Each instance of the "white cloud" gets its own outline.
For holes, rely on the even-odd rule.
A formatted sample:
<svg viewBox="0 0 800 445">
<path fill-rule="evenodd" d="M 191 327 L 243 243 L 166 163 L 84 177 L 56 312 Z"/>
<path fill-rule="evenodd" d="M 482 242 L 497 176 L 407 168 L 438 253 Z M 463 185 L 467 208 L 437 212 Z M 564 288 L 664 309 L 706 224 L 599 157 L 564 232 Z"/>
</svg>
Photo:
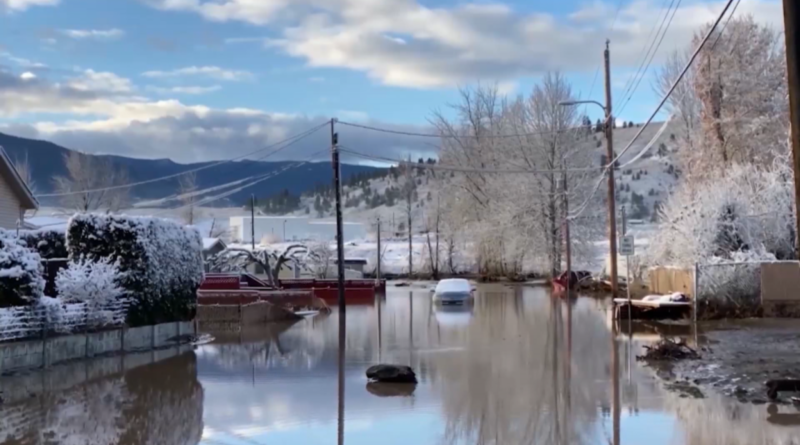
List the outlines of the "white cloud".
<svg viewBox="0 0 800 445">
<path fill-rule="evenodd" d="M 21 74 L 20 77 L 23 80 L 30 80 L 35 79 L 38 77 L 33 73 L 29 72 L 25 72 Z"/>
<path fill-rule="evenodd" d="M 70 79 L 67 84 L 70 87 L 80 91 L 89 91 L 110 94 L 124 94 L 133 92 L 134 88 L 130 80 L 116 75 L 110 72 L 97 72 L 91 69 L 83 71 L 80 76 Z"/>
<path fill-rule="evenodd" d="M 33 6 L 51 6 L 59 4 L 61 0 L 0 0 L 0 11 L 6 10 L 13 11 L 23 11 Z"/>
<path fill-rule="evenodd" d="M 361 111 L 349 110 L 339 110 L 335 113 L 337 113 L 337 117 L 345 121 L 349 120 L 358 121 L 366 121 L 369 119 L 369 115 L 365 112 Z"/>
<path fill-rule="evenodd" d="M 33 124 L 0 124 L 2 131 L 26 137 L 41 138 L 92 153 L 108 153 L 111 146 L 114 154 L 146 158 L 168 157 L 180 162 L 196 162 L 242 155 L 324 123 L 329 117 L 313 117 L 242 108 L 219 109 L 201 105 L 187 105 L 176 99 L 153 100 L 133 94 L 135 90 L 128 80 L 114 74 L 87 70 L 65 83 L 51 83 L 39 78 L 24 80 L 18 75 L 0 70 L 0 118 L 24 117 Z M 407 152 L 432 153 L 434 148 L 406 137 L 382 134 L 340 125 L 339 132 L 352 148 L 375 154 L 400 158 Z M 319 131 L 271 160 L 307 159 L 328 143 L 329 134 Z M 401 131 L 430 132 L 430 129 L 406 125 L 400 126 L 371 121 L 365 113 L 351 111 L 340 114 L 348 119 L 363 121 Z M 54 120 L 53 115 L 70 115 L 69 120 Z"/>
<path fill-rule="evenodd" d="M 264 43 L 270 40 L 269 38 L 261 37 L 241 37 L 237 38 L 227 38 L 223 41 L 227 44 L 232 44 L 253 43 Z"/>
<path fill-rule="evenodd" d="M 563 17 L 545 13 L 523 13 L 500 3 L 463 4 L 447 7 L 427 7 L 415 0 L 333 0 L 327 1 L 309 0 L 150 0 L 161 9 L 191 11 L 213 21 L 238 21 L 259 25 L 276 22 L 289 23 L 279 38 L 269 40 L 265 45 L 306 61 L 309 66 L 345 68 L 365 73 L 383 84 L 419 88 L 449 87 L 478 80 L 512 81 L 524 76 L 536 76 L 548 70 L 591 72 L 601 63 L 604 41 L 609 37 L 612 42 L 612 64 L 621 68 L 635 67 L 651 29 L 659 24 L 665 13 L 661 0 L 634 0 L 619 12 L 613 32 L 608 34 L 617 10 L 616 1 L 594 1 Z M 677 12 L 654 63 L 658 64 L 670 50 L 688 45 L 697 29 L 715 18 L 724 5 L 722 0 L 705 1 L 688 0 Z M 737 14 L 751 13 L 759 20 L 780 27 L 782 23 L 782 9 L 779 0 L 752 0 L 742 3 Z"/>
<path fill-rule="evenodd" d="M 24 68 L 29 69 L 43 69 L 47 68 L 47 65 L 24 58 L 18 57 L 8 52 L 0 51 L 0 58 L 3 58 Z"/>
<path fill-rule="evenodd" d="M 92 29 L 88 30 L 72 29 L 63 29 L 58 32 L 70 38 L 78 40 L 86 40 L 90 39 L 99 40 L 108 40 L 117 39 L 124 36 L 124 31 L 120 29 L 114 28 L 113 29 L 99 30 Z"/>
<path fill-rule="evenodd" d="M 181 77 L 200 76 L 225 81 L 243 81 L 253 79 L 254 75 L 250 71 L 236 70 L 228 70 L 215 66 L 192 66 L 168 71 L 149 71 L 142 73 L 142 76 L 150 78 L 160 78 Z"/>
<path fill-rule="evenodd" d="M 148 86 L 146 90 L 161 94 L 196 95 L 206 94 L 218 91 L 222 88 L 219 84 L 206 87 L 200 86 L 180 86 L 164 88 L 165 87 Z"/>
</svg>

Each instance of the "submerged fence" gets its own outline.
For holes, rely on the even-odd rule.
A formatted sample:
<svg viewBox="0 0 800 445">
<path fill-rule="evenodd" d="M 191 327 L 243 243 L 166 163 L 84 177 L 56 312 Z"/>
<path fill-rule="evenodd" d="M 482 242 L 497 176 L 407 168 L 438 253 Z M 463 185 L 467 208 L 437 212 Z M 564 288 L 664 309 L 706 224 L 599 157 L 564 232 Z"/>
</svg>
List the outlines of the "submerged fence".
<svg viewBox="0 0 800 445">
<path fill-rule="evenodd" d="M 124 326 L 129 302 L 123 299 L 106 304 L 100 305 L 88 302 L 65 304 L 58 300 L 45 297 L 39 303 L 28 306 L 5 308 L 0 308 L 0 342 L 23 339 L 42 338 L 49 336 L 86 332 Z"/>
<path fill-rule="evenodd" d="M 650 287 L 653 292 L 664 294 L 674 292 L 681 292 L 692 298 L 702 317 L 711 317 L 723 315 L 734 315 L 747 316 L 759 314 L 763 304 L 778 300 L 783 304 L 800 303 L 800 293 L 797 286 L 800 281 L 800 261 L 774 261 L 770 262 L 750 261 L 721 262 L 696 264 L 693 269 L 660 267 L 649 270 Z"/>
</svg>

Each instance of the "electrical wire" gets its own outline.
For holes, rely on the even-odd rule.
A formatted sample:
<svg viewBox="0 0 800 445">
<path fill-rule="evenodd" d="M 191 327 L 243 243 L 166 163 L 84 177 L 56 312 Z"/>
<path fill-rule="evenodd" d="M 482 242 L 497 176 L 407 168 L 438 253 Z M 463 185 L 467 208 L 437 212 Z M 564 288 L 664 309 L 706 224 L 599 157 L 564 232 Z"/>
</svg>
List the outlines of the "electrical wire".
<svg viewBox="0 0 800 445">
<path fill-rule="evenodd" d="M 192 191 L 184 193 L 179 193 L 166 197 L 137 203 L 132 207 L 144 207 L 163 204 L 172 201 L 185 199 L 234 186 L 247 181 L 265 176 L 263 175 L 254 175 L 246 178 L 233 181 L 225 184 L 213 186 L 205 189 Z M 256 159 L 253 161 L 260 161 L 299 142 L 315 133 L 319 128 L 315 130 L 298 137 L 276 150 L 266 155 Z"/>
<path fill-rule="evenodd" d="M 186 171 L 161 177 L 133 183 L 87 190 L 83 190 L 71 192 L 46 194 L 38 195 L 37 198 L 59 197 L 98 192 L 130 188 L 142 185 L 154 183 L 186 175 L 236 161 L 280 145 L 298 138 L 303 138 L 315 132 L 329 124 L 330 120 L 303 132 L 299 133 L 267 146 L 243 155 Z M 275 154 L 287 147 L 282 147 L 266 155 L 270 156 Z"/>
<path fill-rule="evenodd" d="M 181 210 L 192 206 L 197 207 L 223 199 L 233 194 L 262 182 L 275 177 L 289 170 L 300 167 L 313 161 L 314 157 L 328 150 L 324 149 L 319 151 L 312 153 L 307 160 L 298 162 L 287 166 L 278 171 L 267 174 L 239 187 L 214 196 L 207 197 L 196 202 L 192 203 L 172 209 L 166 209 L 156 214 L 163 214 L 168 211 Z"/>
<path fill-rule="evenodd" d="M 653 121 L 690 68 L 704 46 L 716 29 L 724 16 L 732 4 L 734 0 L 728 0 L 721 13 L 712 25 L 708 32 L 695 50 L 684 68 L 680 73 L 648 119 L 618 156 L 617 156 L 606 166 L 606 170 L 613 165 L 632 147 L 634 143 L 642 134 L 649 124 Z"/>
<path fill-rule="evenodd" d="M 634 136 L 632 140 L 627 145 L 618 155 L 605 166 L 602 176 L 605 176 L 609 168 L 613 168 L 617 161 L 632 147 L 635 142 L 642 134 L 647 127 L 654 119 L 690 68 L 704 46 L 717 28 L 734 1 L 735 0 L 728 0 L 721 12 L 691 56 L 684 68 L 675 80 L 658 105 L 651 115 L 645 123 Z M 579 211 L 568 218 L 573 219 L 581 214 L 587 208 L 589 203 L 599 188 L 603 178 L 601 177 L 593 191 L 579 207 Z"/>
<path fill-rule="evenodd" d="M 649 53 L 648 44 L 647 42 L 650 42 L 650 49 L 656 37 L 654 33 L 657 27 L 653 26 L 650 30 L 650 32 L 645 40 L 639 55 L 637 58 L 638 62 L 638 67 L 636 73 L 630 78 L 626 82 L 623 88 L 623 95 L 620 97 L 624 98 L 628 93 L 631 86 L 641 70 L 644 63 L 647 57 L 646 53 Z M 667 4 L 667 0 L 663 0 L 662 5 L 662 10 Z M 663 18 L 661 24 L 663 27 Z"/>
<path fill-rule="evenodd" d="M 632 98 L 645 76 L 660 47 L 663 42 L 667 32 L 680 6 L 682 0 L 677 0 L 677 3 L 670 16 L 668 9 L 667 14 L 669 18 L 659 39 L 657 33 L 658 42 L 655 46 L 645 66 L 631 90 L 626 100 L 623 94 L 624 101 L 618 113 L 620 116 Z"/>
<path fill-rule="evenodd" d="M 443 165 L 439 164 L 416 163 L 412 161 L 402 160 L 367 154 L 346 148 L 340 144 L 339 149 L 341 152 L 350 154 L 367 159 L 388 162 L 396 163 L 400 165 L 406 165 L 412 168 L 446 171 L 468 173 L 516 174 L 562 173 L 565 172 L 581 172 L 603 170 L 604 167 L 571 168 L 563 169 L 499 169 L 473 168 Z"/>
<path fill-rule="evenodd" d="M 463 138 L 486 139 L 519 138 L 541 135 L 547 135 L 568 132 L 582 129 L 582 126 L 575 127 L 562 130 L 534 132 L 511 134 L 489 135 L 478 136 L 472 135 L 452 135 L 442 134 L 422 133 L 406 131 L 394 130 L 366 125 L 342 121 L 338 120 L 337 123 L 347 126 L 373 131 L 406 136 L 421 137 L 444 139 L 458 139 Z"/>
</svg>

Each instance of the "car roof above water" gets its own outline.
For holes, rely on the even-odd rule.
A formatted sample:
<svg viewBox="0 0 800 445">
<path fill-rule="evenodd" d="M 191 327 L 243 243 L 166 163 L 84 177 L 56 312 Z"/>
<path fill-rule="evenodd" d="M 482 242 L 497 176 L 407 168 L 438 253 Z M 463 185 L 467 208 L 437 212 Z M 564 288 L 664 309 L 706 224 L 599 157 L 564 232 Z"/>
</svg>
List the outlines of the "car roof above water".
<svg viewBox="0 0 800 445">
<path fill-rule="evenodd" d="M 434 292 L 439 293 L 453 293 L 457 292 L 461 293 L 465 292 L 468 293 L 472 291 L 472 287 L 468 280 L 464 279 L 447 279 L 439 281 Z"/>
</svg>

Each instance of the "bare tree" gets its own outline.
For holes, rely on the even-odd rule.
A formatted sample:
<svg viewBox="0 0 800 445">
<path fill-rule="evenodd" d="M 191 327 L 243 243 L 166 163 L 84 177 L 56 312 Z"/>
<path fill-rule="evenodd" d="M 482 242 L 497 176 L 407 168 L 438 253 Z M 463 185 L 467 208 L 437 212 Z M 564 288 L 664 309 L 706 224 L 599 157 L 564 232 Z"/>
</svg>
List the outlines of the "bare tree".
<svg viewBox="0 0 800 445">
<path fill-rule="evenodd" d="M 323 279 L 327 277 L 330 265 L 336 253 L 336 251 L 332 248 L 328 242 L 322 241 L 311 244 L 308 254 L 311 265 L 315 268 L 317 276 Z"/>
<path fill-rule="evenodd" d="M 516 277 L 522 272 L 523 264 L 529 264 L 538 272 L 552 274 L 561 269 L 563 246 L 563 226 L 568 210 L 563 204 L 566 196 L 576 203 L 587 202 L 586 209 L 593 211 L 596 205 L 602 204 L 602 198 L 588 201 L 598 173 L 585 169 L 593 163 L 591 140 L 586 138 L 575 108 L 561 106 L 562 102 L 574 100 L 570 85 L 560 73 L 547 73 L 528 96 L 510 100 L 499 98 L 496 88 L 479 87 L 461 92 L 461 102 L 455 107 L 457 118 L 453 120 L 437 114 L 432 122 L 443 136 L 440 157 L 442 163 L 465 168 L 464 172 L 452 171 L 439 187 L 446 212 L 446 226 L 454 228 L 455 232 L 468 234 L 473 255 L 478 259 L 477 268 L 481 274 Z M 599 225 L 596 219 L 584 219 L 574 222 L 576 236 L 573 250 L 576 257 L 591 256 L 591 240 L 582 236 L 588 231 L 576 230 L 579 225 Z M 498 174 L 490 171 L 506 169 L 531 172 L 518 174 Z M 558 171 L 572 169 L 566 173 L 570 189 L 564 190 L 564 176 Z M 453 240 L 447 242 L 449 255 L 452 260 Z"/>
<path fill-rule="evenodd" d="M 295 267 L 303 267 L 303 257 L 309 253 L 307 246 L 295 244 L 289 246 L 281 253 L 264 249 L 254 251 L 241 248 L 228 248 L 208 259 L 211 270 L 225 272 L 246 270 L 249 265 L 256 265 L 263 270 L 268 280 L 269 285 L 278 288 L 280 270 L 288 263 L 293 263 Z"/>
<path fill-rule="evenodd" d="M 180 200 L 184 203 L 180 210 L 185 223 L 192 226 L 200 216 L 200 212 L 197 206 L 197 188 L 196 173 L 192 172 L 187 174 L 182 175 L 179 179 Z"/>
<path fill-rule="evenodd" d="M 438 280 L 440 273 L 440 230 L 441 214 L 438 195 L 437 198 L 437 207 L 432 216 L 429 213 L 426 219 L 426 239 L 428 252 L 430 272 L 433 279 Z M 432 229 L 435 233 L 435 245 L 432 245 L 431 236 Z"/>
<path fill-rule="evenodd" d="M 785 153 L 789 126 L 788 112 L 789 108 L 787 86 L 785 79 L 786 63 L 782 34 L 755 21 L 752 16 L 734 17 L 719 35 L 712 36 L 710 43 L 704 46 L 692 67 L 671 97 L 670 107 L 681 124 L 681 168 L 691 176 L 695 174 L 702 179 L 711 171 L 728 168 L 737 163 L 754 163 L 769 167 L 774 160 Z M 686 52 L 674 53 L 663 67 L 655 86 L 658 93 L 665 93 L 675 80 L 685 64 Z M 691 50 L 697 46 L 708 27 L 695 34 Z"/>
<path fill-rule="evenodd" d="M 14 159 L 13 165 L 16 171 L 19 176 L 27 186 L 31 193 L 36 194 L 36 184 L 33 178 L 32 169 L 30 165 L 27 151 L 23 159 Z"/>
<path fill-rule="evenodd" d="M 129 189 L 124 186 L 129 183 L 127 173 L 123 170 L 114 168 L 110 159 L 71 151 L 63 157 L 68 176 L 58 176 L 54 180 L 57 193 L 65 195 L 61 198 L 62 205 L 67 210 L 83 213 L 103 210 L 110 213 L 117 212 L 126 207 L 129 201 Z"/>
<path fill-rule="evenodd" d="M 208 235 L 209 238 L 218 238 L 226 240 L 230 239 L 230 229 L 223 226 L 217 223 L 217 219 L 215 216 L 212 220 Z"/>
</svg>

